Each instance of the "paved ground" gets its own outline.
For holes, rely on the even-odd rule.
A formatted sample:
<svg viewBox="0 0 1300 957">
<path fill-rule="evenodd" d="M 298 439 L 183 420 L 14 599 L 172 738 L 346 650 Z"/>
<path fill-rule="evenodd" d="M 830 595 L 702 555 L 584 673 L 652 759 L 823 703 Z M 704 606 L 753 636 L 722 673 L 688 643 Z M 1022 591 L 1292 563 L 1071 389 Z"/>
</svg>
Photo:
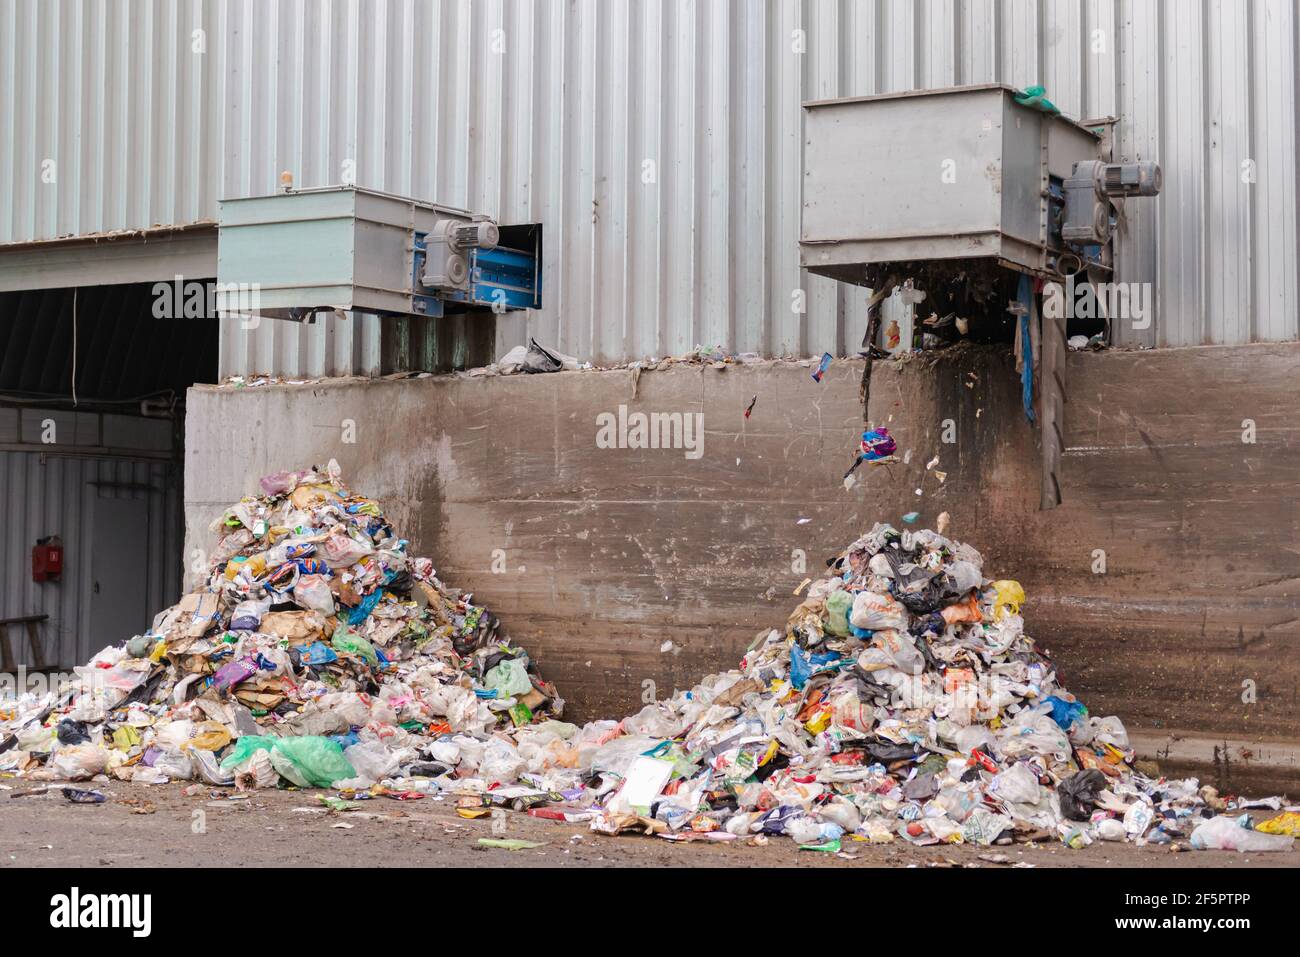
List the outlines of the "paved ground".
<svg viewBox="0 0 1300 957">
<path fill-rule="evenodd" d="M 551 822 L 508 811 L 503 817 L 504 833 L 493 833 L 492 819 L 467 820 L 456 815 L 452 799 L 401 802 L 385 798 L 372 799 L 360 810 L 338 813 L 321 808 L 315 792 L 265 790 L 244 796 L 229 789 L 212 789 L 188 797 L 178 785 L 151 787 L 118 783 L 100 787 L 109 800 L 99 805 L 73 805 L 56 790 L 52 796 L 13 796 L 34 787 L 31 782 L 3 779 L 0 792 L 0 867 L 69 866 L 270 866 L 281 864 L 330 867 L 399 865 L 520 866 L 923 866 L 1004 868 L 1021 862 L 1039 867 L 1212 867 L 1297 866 L 1300 853 L 1245 855 L 1228 852 L 1172 852 L 1169 847 L 1098 844 L 1077 852 L 1056 844 L 984 848 L 958 846 L 919 848 L 900 842 L 879 847 L 846 840 L 844 857 L 797 850 L 790 840 L 775 837 L 764 847 L 741 843 L 679 845 L 656 837 L 595 835 L 585 825 Z M 545 842 L 542 848 L 513 851 L 478 846 L 478 839 L 495 837 Z"/>
</svg>

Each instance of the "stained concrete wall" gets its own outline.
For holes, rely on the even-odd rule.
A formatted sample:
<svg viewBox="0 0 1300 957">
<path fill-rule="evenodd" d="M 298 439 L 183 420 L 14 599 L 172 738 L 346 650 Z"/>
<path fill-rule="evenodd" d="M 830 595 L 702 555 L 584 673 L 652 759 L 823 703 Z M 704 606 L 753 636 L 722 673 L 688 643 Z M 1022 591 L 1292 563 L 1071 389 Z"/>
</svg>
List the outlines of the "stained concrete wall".
<svg viewBox="0 0 1300 957">
<path fill-rule="evenodd" d="M 1028 628 L 1057 658 L 1069 684 L 1096 713 L 1117 713 L 1155 739 L 1185 732 L 1251 741 L 1299 741 L 1300 623 L 1300 429 L 1296 417 L 1300 346 L 1258 346 L 1071 355 L 1063 507 L 1040 513 L 1037 441 L 1021 410 L 1018 382 L 1005 349 L 977 348 L 876 366 L 871 392 L 871 418 L 890 427 L 911 462 L 867 471 L 850 491 L 841 484 L 860 425 L 859 362 L 838 360 L 820 385 L 795 363 L 494 378 L 451 377 L 233 389 L 194 387 L 188 398 L 186 507 L 189 548 L 212 543 L 206 526 L 225 504 L 253 491 L 261 473 L 338 458 L 351 485 L 383 500 L 388 514 L 446 579 L 472 591 L 501 615 L 510 634 L 530 647 L 581 717 L 624 714 L 638 706 L 648 680 L 662 693 L 734 664 L 758 629 L 783 625 L 805 565 L 809 574 L 872 523 L 919 510 L 918 527 L 949 511 L 952 535 L 983 550 L 987 572 L 1020 579 L 1029 593 Z M 628 411 L 703 413 L 704 443 L 699 459 L 679 449 L 599 448 L 597 415 Z M 1255 703 L 1243 703 L 1243 682 L 1253 682 Z M 1254 444 L 1242 440 L 1246 419 L 1254 420 Z M 924 465 L 937 454 L 943 484 Z M 493 573 L 494 549 L 504 553 L 504 572 Z M 943 442 L 946 419 L 956 440 Z M 351 423 L 356 442 L 341 441 Z"/>
</svg>

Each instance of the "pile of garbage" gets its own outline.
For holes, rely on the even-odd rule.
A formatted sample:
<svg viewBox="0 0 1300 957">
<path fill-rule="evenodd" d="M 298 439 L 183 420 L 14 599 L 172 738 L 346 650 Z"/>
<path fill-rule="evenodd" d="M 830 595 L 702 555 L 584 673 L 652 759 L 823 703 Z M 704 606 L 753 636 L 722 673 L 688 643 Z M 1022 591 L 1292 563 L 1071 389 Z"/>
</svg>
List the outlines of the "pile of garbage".
<svg viewBox="0 0 1300 957">
<path fill-rule="evenodd" d="M 502 634 L 497 616 L 439 580 L 429 559 L 411 557 L 375 501 L 348 492 L 333 461 L 326 469 L 272 474 L 261 479 L 262 496 L 243 499 L 226 510 L 212 526 L 219 537 L 205 586 L 158 615 L 147 633 L 103 650 L 75 672 L 78 679 L 42 695 L 27 692 L 0 709 L 0 768 L 35 779 L 80 781 L 101 775 L 143 783 L 196 779 L 215 785 L 266 787 L 284 781 L 300 787 L 370 786 L 399 772 L 435 776 L 449 773 L 459 752 L 449 736 L 482 753 L 495 728 L 522 726 L 563 712 L 563 702 L 526 653 Z"/>
<path fill-rule="evenodd" d="M 737 669 L 710 678 L 617 724 L 617 736 L 593 755 L 592 770 L 614 776 L 592 827 L 607 832 L 639 828 L 668 836 L 678 828 L 716 838 L 785 833 L 807 849 L 839 852 L 846 836 L 877 843 L 902 839 L 918 845 L 1058 840 L 1076 849 L 1098 840 L 1170 843 L 1187 837 L 1193 847 L 1286 851 L 1293 844 L 1294 824 L 1252 828 L 1249 816 L 1216 816 L 1216 810 L 1281 807 L 1280 799 L 1229 802 L 1195 780 L 1171 781 L 1138 773 L 1124 724 L 1116 717 L 1097 717 L 1059 684 L 1055 666 L 1023 629 L 1024 590 L 1017 581 L 985 579 L 978 551 L 930 530 L 904 531 L 880 523 L 829 563 L 826 576 L 812 583 L 783 631 L 760 633 Z"/>
<path fill-rule="evenodd" d="M 232 505 L 215 524 L 221 536 L 206 585 L 157 617 L 150 631 L 97 654 L 70 687 L 0 703 L 0 771 L 44 780 L 200 780 L 210 786 L 334 788 L 341 798 L 447 796 L 467 818 L 508 808 L 546 819 L 587 822 L 598 833 L 639 832 L 674 840 L 751 841 L 784 834 L 809 850 L 840 852 L 845 841 L 998 844 L 1057 840 L 1077 849 L 1095 841 L 1188 842 L 1193 847 L 1288 850 L 1299 820 L 1293 812 L 1253 829 L 1245 808 L 1283 806 L 1277 797 L 1254 803 L 1222 799 L 1212 788 L 1142 774 L 1120 719 L 1095 716 L 1060 685 L 1054 664 L 1024 631 L 1024 591 L 1016 581 L 987 579 L 979 552 L 936 532 L 877 525 L 830 562 L 824 578 L 805 581 L 785 629 L 760 632 L 737 667 L 623 718 L 578 726 L 562 721 L 563 701 L 485 608 L 438 580 L 429 559 L 412 558 L 374 501 L 348 492 L 333 462 L 326 468 L 265 476 L 262 495 Z"/>
</svg>

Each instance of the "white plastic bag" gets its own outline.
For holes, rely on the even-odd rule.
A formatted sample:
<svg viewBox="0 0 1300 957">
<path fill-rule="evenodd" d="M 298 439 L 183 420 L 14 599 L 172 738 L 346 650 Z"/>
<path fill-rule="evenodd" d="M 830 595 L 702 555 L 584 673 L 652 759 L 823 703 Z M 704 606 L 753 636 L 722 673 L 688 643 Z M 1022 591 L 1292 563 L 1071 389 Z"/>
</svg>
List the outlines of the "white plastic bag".
<svg viewBox="0 0 1300 957">
<path fill-rule="evenodd" d="M 380 741 L 369 741 L 350 746 L 344 751 L 344 755 L 355 770 L 357 778 L 365 780 L 372 784 L 391 776 L 399 769 L 399 759 Z"/>
<path fill-rule="evenodd" d="M 1239 852 L 1271 852 L 1290 851 L 1294 843 L 1294 837 L 1268 834 L 1241 826 L 1236 819 L 1229 816 L 1219 816 L 1204 822 L 1196 827 L 1191 835 L 1190 842 L 1193 848 L 1200 850 L 1235 850 Z"/>
<path fill-rule="evenodd" d="M 333 595 L 326 580 L 320 575 L 301 575 L 293 589 L 294 600 L 300 607 L 310 610 L 317 611 L 327 616 L 334 614 L 335 610 Z"/>
<path fill-rule="evenodd" d="M 903 606 L 890 596 L 862 590 L 855 598 L 850 615 L 850 622 L 857 628 L 874 631 L 883 630 L 905 631 L 907 627 L 907 613 Z"/>
<path fill-rule="evenodd" d="M 188 754 L 181 751 L 164 748 L 154 761 L 153 765 L 154 769 L 160 771 L 172 780 L 191 780 L 194 776 L 193 764 Z"/>
<path fill-rule="evenodd" d="M 55 752 L 50 761 L 50 767 L 63 779 L 75 781 L 88 779 L 102 772 L 106 766 L 109 756 L 105 748 L 92 744 L 60 746 Z"/>
<path fill-rule="evenodd" d="M 271 749 L 255 751 L 243 762 L 231 769 L 234 775 L 235 783 L 240 790 L 249 790 L 273 787 L 278 783 L 278 774 L 271 760 Z"/>
<path fill-rule="evenodd" d="M 993 776 L 988 792 L 997 799 L 1014 804 L 1037 804 L 1040 798 L 1040 786 L 1036 776 L 1025 764 L 1018 763 Z"/>
<path fill-rule="evenodd" d="M 517 780 L 519 773 L 525 768 L 525 761 L 514 747 L 499 738 L 493 738 L 487 744 L 479 770 L 481 777 L 490 785 L 494 783 L 510 784 Z"/>
</svg>

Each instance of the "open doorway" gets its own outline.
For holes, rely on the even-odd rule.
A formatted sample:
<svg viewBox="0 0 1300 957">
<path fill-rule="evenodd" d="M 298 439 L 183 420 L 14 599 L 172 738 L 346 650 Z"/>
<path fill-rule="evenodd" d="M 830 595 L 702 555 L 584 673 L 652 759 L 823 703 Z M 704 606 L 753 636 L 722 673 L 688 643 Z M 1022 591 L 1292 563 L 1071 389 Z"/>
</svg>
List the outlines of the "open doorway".
<svg viewBox="0 0 1300 957">
<path fill-rule="evenodd" d="M 197 382 L 216 381 L 219 330 L 215 318 L 173 318 L 158 310 L 153 283 L 0 292 L 0 562 L 0 620 L 36 619 L 36 643 L 17 631 L 9 643 L 12 666 L 48 670 L 80 664 L 104 647 L 148 629 L 151 610 L 172 604 L 178 597 L 182 581 L 184 420 L 186 389 Z M 62 562 L 57 574 L 40 574 L 33 567 L 33 548 L 58 547 Z"/>
</svg>

